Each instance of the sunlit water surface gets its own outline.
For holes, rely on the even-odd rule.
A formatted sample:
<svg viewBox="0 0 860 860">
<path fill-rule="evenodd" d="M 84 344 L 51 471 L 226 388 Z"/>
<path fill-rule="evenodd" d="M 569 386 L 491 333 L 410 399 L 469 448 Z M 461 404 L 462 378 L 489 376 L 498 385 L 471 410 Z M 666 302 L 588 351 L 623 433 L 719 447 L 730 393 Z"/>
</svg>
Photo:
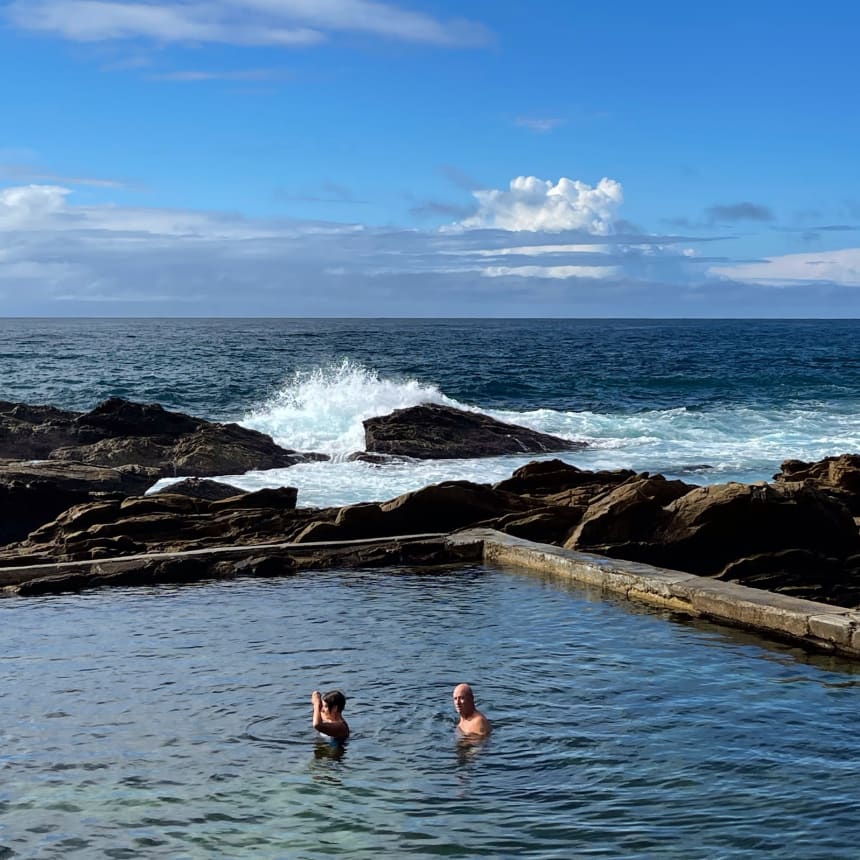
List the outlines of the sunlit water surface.
<svg viewBox="0 0 860 860">
<path fill-rule="evenodd" d="M 0 602 L 0 769 L 0 858 L 249 858 L 390 857 L 857 858 L 860 854 L 860 735 L 857 731 L 860 673 L 838 660 L 805 657 L 795 650 L 524 574 L 478 568 L 427 574 L 404 571 L 311 573 L 292 578 L 167 589 L 118 590 Z M 337 686 L 346 690 L 353 735 L 343 751 L 323 743 L 310 728 L 310 691 Z M 471 681 L 496 730 L 486 743 L 468 744 L 457 738 L 450 689 L 461 680 Z"/>
</svg>

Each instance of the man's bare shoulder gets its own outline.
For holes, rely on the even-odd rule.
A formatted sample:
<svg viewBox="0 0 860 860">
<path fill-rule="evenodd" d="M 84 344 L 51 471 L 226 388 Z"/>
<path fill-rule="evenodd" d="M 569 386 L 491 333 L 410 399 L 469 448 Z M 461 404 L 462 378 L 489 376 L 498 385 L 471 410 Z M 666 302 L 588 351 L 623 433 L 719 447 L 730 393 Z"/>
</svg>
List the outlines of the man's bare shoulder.
<svg viewBox="0 0 860 860">
<path fill-rule="evenodd" d="M 460 731 L 468 735 L 487 735 L 491 733 L 492 729 L 492 723 L 481 713 L 476 711 L 468 718 L 460 718 L 459 726 Z"/>
</svg>

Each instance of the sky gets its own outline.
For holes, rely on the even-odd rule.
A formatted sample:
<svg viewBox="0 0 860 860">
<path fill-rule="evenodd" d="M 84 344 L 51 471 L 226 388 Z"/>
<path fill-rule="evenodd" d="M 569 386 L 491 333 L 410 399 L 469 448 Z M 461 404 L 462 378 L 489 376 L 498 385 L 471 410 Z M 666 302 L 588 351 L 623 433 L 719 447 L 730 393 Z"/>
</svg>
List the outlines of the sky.
<svg viewBox="0 0 860 860">
<path fill-rule="evenodd" d="M 860 5 L 853 0 L 720 2 L 528 0 L 0 0 L 0 316 L 230 317 L 860 317 Z"/>
</svg>

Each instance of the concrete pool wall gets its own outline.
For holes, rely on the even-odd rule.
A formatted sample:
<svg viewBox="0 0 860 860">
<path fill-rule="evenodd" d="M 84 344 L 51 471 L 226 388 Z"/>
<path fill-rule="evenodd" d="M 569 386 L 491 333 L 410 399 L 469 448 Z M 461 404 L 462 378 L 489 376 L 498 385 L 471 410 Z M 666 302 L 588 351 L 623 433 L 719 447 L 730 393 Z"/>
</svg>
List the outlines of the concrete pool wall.
<svg viewBox="0 0 860 860">
<path fill-rule="evenodd" d="M 815 649 L 860 659 L 860 611 L 825 604 L 686 573 L 539 544 L 489 530 L 480 533 L 483 546 L 483 558 L 486 563 L 503 566 L 516 566 L 553 574 L 581 583 L 596 586 L 634 601 L 640 601 L 794 642 Z M 478 537 L 478 532 L 472 532 L 473 539 Z"/>
<path fill-rule="evenodd" d="M 157 584 L 161 580 L 136 577 L 135 572 L 157 561 L 197 560 L 202 574 L 162 580 L 184 582 L 203 579 L 208 565 L 236 565 L 236 575 L 255 575 L 238 565 L 243 560 L 270 555 L 287 555 L 304 567 L 312 567 L 316 558 L 324 557 L 327 563 L 362 566 L 376 550 L 375 566 L 398 563 L 445 564 L 482 561 L 495 566 L 524 568 L 600 588 L 617 595 L 786 640 L 813 649 L 860 659 L 860 611 L 834 606 L 639 563 L 603 557 L 521 539 L 489 529 L 471 529 L 449 535 L 414 535 L 354 541 L 224 547 L 201 550 L 5 568 L 0 569 L 0 594 L 7 596 L 48 594 L 94 587 Z"/>
</svg>

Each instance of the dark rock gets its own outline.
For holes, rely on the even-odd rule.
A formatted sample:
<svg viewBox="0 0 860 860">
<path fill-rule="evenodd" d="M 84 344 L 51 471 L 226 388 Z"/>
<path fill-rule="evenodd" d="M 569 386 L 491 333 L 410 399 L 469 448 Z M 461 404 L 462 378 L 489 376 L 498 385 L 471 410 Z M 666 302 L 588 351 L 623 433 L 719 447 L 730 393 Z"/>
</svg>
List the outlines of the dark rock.
<svg viewBox="0 0 860 860">
<path fill-rule="evenodd" d="M 717 578 L 796 597 L 849 607 L 860 606 L 860 573 L 851 566 L 849 560 L 843 561 L 829 556 L 801 549 L 789 549 L 739 559 L 730 563 L 719 573 Z"/>
<path fill-rule="evenodd" d="M 300 462 L 328 459 L 325 455 L 292 451 L 281 447 L 265 434 L 233 424 L 220 424 L 166 410 L 158 404 L 141 404 L 112 397 L 89 412 L 75 413 L 52 408 L 0 402 L 0 457 L 20 459 L 49 459 L 112 467 L 135 465 L 157 469 L 160 477 L 187 476 L 203 477 L 242 473 L 255 469 L 285 468 Z"/>
<path fill-rule="evenodd" d="M 731 483 L 694 489 L 666 507 L 670 517 L 656 537 L 666 548 L 666 560 L 679 569 L 706 575 L 715 574 L 731 561 L 747 556 L 790 549 L 800 549 L 829 556 L 844 558 L 858 549 L 858 533 L 852 518 L 846 508 L 815 488 L 802 485 L 749 485 Z"/>
<path fill-rule="evenodd" d="M 410 458 L 406 458 L 383 454 L 376 454 L 363 451 L 365 452 L 354 452 L 346 456 L 346 462 L 364 462 L 373 465 L 383 465 L 404 462 Z"/>
<path fill-rule="evenodd" d="M 118 397 L 113 397 L 103 402 L 89 412 L 83 413 L 76 418 L 77 438 L 84 444 L 126 436 L 158 437 L 167 441 L 174 441 L 184 435 L 194 432 L 200 424 L 200 420 L 183 414 L 166 410 L 158 404 L 144 404 L 132 402 Z"/>
<path fill-rule="evenodd" d="M 636 474 L 631 470 L 600 471 L 594 472 L 581 469 L 557 459 L 542 461 L 534 461 L 514 471 L 511 477 L 495 484 L 495 489 L 531 496 L 541 497 L 547 504 L 579 507 L 588 505 L 594 497 L 612 487 L 623 483 Z"/>
<path fill-rule="evenodd" d="M 573 441 L 497 421 L 487 416 L 435 404 L 425 404 L 398 410 L 388 415 L 364 420 L 365 448 L 369 452 L 426 459 L 439 458 L 468 458 L 529 453 L 543 453 L 576 450 L 586 447 L 585 443 Z"/>
<path fill-rule="evenodd" d="M 529 511 L 534 507 L 533 503 L 516 495 L 493 489 L 487 486 L 464 481 L 447 481 L 405 494 L 379 505 L 391 534 L 416 534 L 426 532 L 447 532 L 484 522 L 492 521 L 508 513 Z"/>
<path fill-rule="evenodd" d="M 480 523 L 486 524 L 510 513 L 525 513 L 535 507 L 534 503 L 515 495 L 495 490 L 487 486 L 464 481 L 448 481 L 408 493 L 381 504 L 361 504 L 340 509 L 335 518 L 315 518 L 296 538 L 298 542 L 348 540 L 369 537 L 418 534 L 445 533 Z"/>
<path fill-rule="evenodd" d="M 831 457 L 812 463 L 796 460 L 786 460 L 781 465 L 781 471 L 773 477 L 777 483 L 806 482 L 833 496 L 846 505 L 854 516 L 860 515 L 860 455 L 852 454 L 844 454 L 839 456 Z"/>
<path fill-rule="evenodd" d="M 277 487 L 275 488 L 264 488 L 256 491 L 244 493 L 240 496 L 233 495 L 224 499 L 214 500 L 211 509 L 216 512 L 233 510 L 270 509 L 276 511 L 293 511 L 296 506 L 298 491 L 296 487 Z"/>
<path fill-rule="evenodd" d="M 49 406 L 36 406 L 0 401 L 0 457 L 16 460 L 47 458 L 51 451 L 60 446 L 74 443 L 76 438 L 71 428 L 77 413 L 62 410 Z"/>
<path fill-rule="evenodd" d="M 388 566 L 415 573 L 422 568 L 480 563 L 480 546 L 478 542 L 453 544 L 443 539 L 419 540 L 392 540 L 366 545 L 311 547 L 307 550 L 297 547 L 249 547 L 245 555 L 233 549 L 213 549 L 202 554 L 146 558 L 118 559 L 43 567 L 32 573 L 25 571 L 7 571 L 3 576 L 4 594 L 39 595 L 111 586 L 129 587 L 198 582 L 213 579 L 227 579 L 240 576 L 265 577 L 289 575 L 299 570 L 332 567 L 369 567 Z"/>
<path fill-rule="evenodd" d="M 178 551 L 224 545 L 242 545 L 284 542 L 307 525 L 313 516 L 335 518 L 337 511 L 296 511 L 297 489 L 286 487 L 241 494 L 214 501 L 177 494 L 154 494 L 73 506 L 62 512 L 54 520 L 31 531 L 25 540 L 0 551 L 0 566 L 11 566 L 19 558 L 35 557 L 42 560 L 69 561 L 145 552 Z"/>
<path fill-rule="evenodd" d="M 305 454 L 281 448 L 268 435 L 233 424 L 207 424 L 179 439 L 172 449 L 171 464 L 175 474 L 198 476 L 207 476 L 245 473 L 251 470 L 265 470 L 288 467 L 301 462 L 328 460 L 326 455 L 310 453 Z"/>
<path fill-rule="evenodd" d="M 582 519 L 565 544 L 566 548 L 582 550 L 601 548 L 606 549 L 609 545 L 653 540 L 657 530 L 672 517 L 664 508 L 668 504 L 690 492 L 694 488 L 680 481 L 668 481 L 661 475 L 650 476 L 646 473 L 629 479 L 624 483 L 608 491 L 592 501 Z"/>
<path fill-rule="evenodd" d="M 791 550 L 797 550 L 839 560 L 841 564 L 860 547 L 857 528 L 848 510 L 830 496 L 806 484 L 757 485 L 729 484 L 693 488 L 662 508 L 645 499 L 638 505 L 644 516 L 629 518 L 638 508 L 625 493 L 630 485 L 622 486 L 589 510 L 567 545 L 613 556 L 707 576 L 718 576 L 740 559 Z M 628 519 L 628 525 L 612 520 L 614 493 L 622 494 L 615 504 Z M 596 519 L 600 528 L 585 528 Z"/>
<path fill-rule="evenodd" d="M 189 496 L 195 498 L 212 501 L 224 499 L 243 494 L 247 492 L 234 486 L 209 479 L 192 477 L 171 484 L 154 492 L 153 495 L 161 495 L 165 494 Z"/>
<path fill-rule="evenodd" d="M 217 424 L 199 421 L 192 432 L 172 440 L 167 436 L 156 437 L 138 436 L 103 439 L 88 445 L 65 447 L 54 450 L 50 455 L 53 460 L 73 460 L 95 464 L 117 465 L 139 463 L 159 469 L 161 477 L 180 475 L 198 477 L 231 474 L 240 474 L 257 469 L 263 470 L 288 467 L 300 462 L 327 459 L 325 455 L 300 453 L 281 448 L 267 435 L 232 424 Z"/>
<path fill-rule="evenodd" d="M 72 506 L 110 497 L 119 498 L 136 493 L 141 493 L 155 481 L 156 476 L 146 470 L 101 468 L 74 463 L 60 465 L 49 462 L 38 463 L 14 461 L 0 462 L 0 544 L 23 539 L 30 532 Z"/>
<path fill-rule="evenodd" d="M 288 575 L 296 572 L 297 566 L 295 559 L 287 555 L 278 554 L 270 555 L 257 555 L 238 561 L 232 565 L 231 575 L 260 578 L 268 578 Z"/>
<path fill-rule="evenodd" d="M 56 448 L 49 453 L 50 459 L 61 462 L 78 462 L 90 465 L 113 467 L 134 464 L 156 469 L 159 477 L 173 474 L 172 469 L 165 469 L 165 464 L 170 461 L 172 448 L 169 444 L 163 444 L 150 437 L 132 436 L 128 437 L 104 439 L 85 445 L 67 445 Z"/>
<path fill-rule="evenodd" d="M 580 521 L 586 510 L 584 507 L 551 506 L 537 509 L 527 513 L 515 513 L 504 516 L 493 522 L 493 528 L 514 536 L 541 543 L 564 544 L 573 529 Z"/>
</svg>

